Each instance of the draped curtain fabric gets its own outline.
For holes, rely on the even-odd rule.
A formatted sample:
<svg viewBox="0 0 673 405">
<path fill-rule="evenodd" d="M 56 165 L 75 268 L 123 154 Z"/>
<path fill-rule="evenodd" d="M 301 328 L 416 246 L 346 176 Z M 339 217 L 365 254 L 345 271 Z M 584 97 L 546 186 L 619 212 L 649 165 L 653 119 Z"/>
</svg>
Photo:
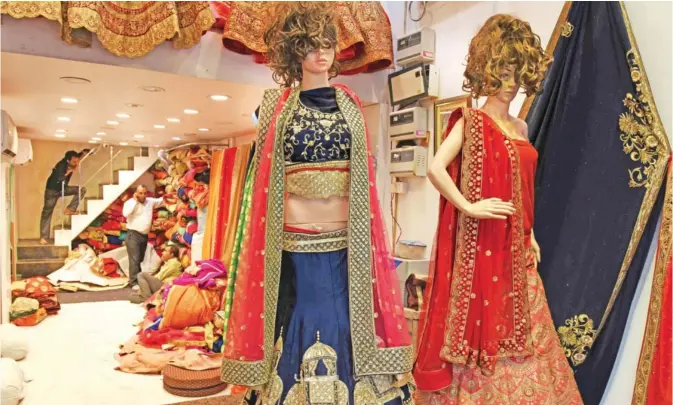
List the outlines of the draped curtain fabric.
<svg viewBox="0 0 673 405">
<path fill-rule="evenodd" d="M 91 33 L 95 33 L 98 39 L 107 50 L 116 55 L 132 58 L 144 56 L 165 41 L 171 40 L 174 47 L 179 49 L 188 48 L 198 44 L 202 35 L 216 22 L 207 1 L 108 1 L 21 2 L 2 2 L 2 13 L 16 18 L 33 17 L 44 17 L 61 22 L 62 28 L 62 37 L 66 42 L 85 47 L 91 47 Z"/>
<path fill-rule="evenodd" d="M 576 2 L 565 8 L 551 43 L 555 45 L 554 60 L 544 84 L 544 92 L 533 100 L 526 118 L 532 140 L 540 155 L 536 183 L 535 235 L 542 248 L 543 258 L 539 271 L 545 286 L 553 319 L 568 358 L 574 368 L 578 385 L 586 405 L 599 404 L 616 358 L 631 304 L 654 233 L 663 198 L 662 187 L 670 149 L 623 4 L 615 2 Z"/>
<path fill-rule="evenodd" d="M 672 359 L 672 280 L 672 236 L 671 231 L 673 211 L 671 169 L 669 165 L 666 195 L 658 242 L 658 247 L 646 326 L 640 358 L 636 374 L 636 379 L 632 405 L 672 405 L 672 371 L 671 367 Z"/>
<path fill-rule="evenodd" d="M 348 75 L 373 72 L 387 68 L 392 64 L 393 54 L 391 25 L 387 15 L 379 2 L 356 1 L 352 2 L 338 2 L 330 3 L 330 8 L 334 10 L 338 31 L 338 50 L 337 58 L 341 64 L 341 74 Z M 287 7 L 293 7 L 295 2 L 262 2 L 228 1 L 226 2 L 211 2 L 211 7 L 216 17 L 216 27 L 223 27 L 223 45 L 231 51 L 246 55 L 252 55 L 255 63 L 265 63 L 266 46 L 263 39 L 264 32 Z"/>
</svg>

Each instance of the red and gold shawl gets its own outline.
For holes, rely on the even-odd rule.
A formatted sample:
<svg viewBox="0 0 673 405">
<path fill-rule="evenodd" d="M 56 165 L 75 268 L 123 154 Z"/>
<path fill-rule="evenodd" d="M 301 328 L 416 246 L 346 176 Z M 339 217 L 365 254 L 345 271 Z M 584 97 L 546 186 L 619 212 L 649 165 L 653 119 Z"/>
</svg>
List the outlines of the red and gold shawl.
<svg viewBox="0 0 673 405">
<path fill-rule="evenodd" d="M 432 256 L 425 302 L 420 315 L 418 341 L 418 355 L 414 370 L 414 377 L 420 390 L 434 391 L 448 387 L 452 379 L 452 364 L 477 364 L 485 374 L 492 372 L 498 359 L 531 355 L 531 345 L 529 307 L 526 292 L 526 245 L 524 233 L 520 169 L 517 146 L 480 110 L 456 110 L 451 116 L 444 137 L 448 134 L 459 119 L 464 117 L 464 134 L 462 154 L 446 169 L 470 203 L 496 197 L 514 204 L 517 212 L 506 220 L 478 220 L 461 214 L 445 199 L 441 197 L 439 220 Z"/>
<path fill-rule="evenodd" d="M 282 145 L 285 130 L 299 102 L 299 89 L 267 90 L 260 108 L 259 131 L 256 154 L 252 164 L 254 182 L 250 217 L 246 218 L 234 299 L 227 333 L 222 371 L 222 381 L 237 385 L 256 387 L 268 383 L 273 368 L 275 323 L 281 268 L 285 182 L 284 157 Z M 337 103 L 351 130 L 350 188 L 348 253 L 350 318 L 353 347 L 354 376 L 385 374 L 402 374 L 412 370 L 412 351 L 393 260 L 386 245 L 385 230 L 376 191 L 373 159 L 368 145 L 366 128 L 359 101 L 348 88 L 341 86 L 337 88 Z"/>
</svg>

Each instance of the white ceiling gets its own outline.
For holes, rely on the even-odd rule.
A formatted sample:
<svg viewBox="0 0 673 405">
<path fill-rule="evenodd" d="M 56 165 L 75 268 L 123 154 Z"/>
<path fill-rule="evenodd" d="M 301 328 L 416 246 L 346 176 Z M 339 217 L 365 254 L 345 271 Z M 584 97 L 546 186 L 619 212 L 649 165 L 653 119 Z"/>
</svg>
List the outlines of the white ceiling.
<svg viewBox="0 0 673 405">
<path fill-rule="evenodd" d="M 20 137 L 75 142 L 88 142 L 93 137 L 100 137 L 102 142 L 113 144 L 127 142 L 131 145 L 162 146 L 195 141 L 212 141 L 248 134 L 254 130 L 251 115 L 262 99 L 264 87 L 254 86 L 122 67 L 2 52 L 1 57 L 1 106 L 12 118 L 18 128 Z M 71 84 L 59 78 L 69 76 L 90 79 L 90 84 Z M 211 101 L 210 95 L 228 95 L 231 99 L 221 102 Z M 166 90 L 162 92 L 150 92 L 140 89 L 144 86 L 155 86 Z M 60 101 L 64 96 L 78 99 L 78 104 L 67 104 Z M 186 115 L 184 109 L 194 109 L 200 112 L 196 115 Z M 54 135 L 60 129 L 65 131 L 66 138 L 58 138 Z M 180 123 L 167 122 L 168 117 L 180 118 Z M 118 113 L 130 114 L 131 118 L 117 118 Z M 119 121 L 120 125 L 112 126 L 107 124 L 109 120 Z M 69 122 L 58 121 L 58 117 L 69 117 Z M 156 129 L 153 125 L 164 125 L 166 129 Z M 129 107 L 128 103 L 141 105 L 141 107 Z M 208 128 L 209 132 L 200 132 L 199 128 Z M 107 135 L 95 135 L 102 131 Z M 140 133 L 144 138 L 135 138 Z M 180 136 L 180 142 L 173 139 Z"/>
</svg>

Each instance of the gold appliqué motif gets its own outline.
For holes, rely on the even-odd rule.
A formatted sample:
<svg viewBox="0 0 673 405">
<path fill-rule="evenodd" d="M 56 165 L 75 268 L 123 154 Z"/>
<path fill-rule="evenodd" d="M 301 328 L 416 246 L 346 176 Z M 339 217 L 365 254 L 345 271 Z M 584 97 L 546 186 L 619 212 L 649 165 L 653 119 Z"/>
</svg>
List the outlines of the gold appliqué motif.
<svg viewBox="0 0 673 405">
<path fill-rule="evenodd" d="M 572 362 L 573 366 L 577 366 L 581 364 L 585 361 L 588 352 L 594 342 L 597 335 L 597 331 L 594 327 L 594 322 L 587 314 L 579 314 L 565 321 L 565 326 L 558 327 L 557 331 L 566 356 Z"/>
<path fill-rule="evenodd" d="M 350 175 L 349 171 L 335 170 L 306 170 L 286 174 L 286 192 L 310 199 L 327 199 L 331 197 L 348 197 L 350 185 Z"/>
<path fill-rule="evenodd" d="M 574 26 L 568 21 L 567 21 L 562 25 L 561 32 L 561 36 L 565 37 L 567 38 L 571 36 L 573 31 L 574 31 Z"/>
<path fill-rule="evenodd" d="M 306 107 L 299 101 L 296 111 L 288 125 L 284 140 L 285 161 L 292 160 L 292 156 L 300 156 L 304 160 L 310 162 L 317 162 L 327 159 L 339 159 L 346 160 L 350 159 L 351 137 L 349 127 L 342 112 L 326 113 Z"/>
<path fill-rule="evenodd" d="M 663 130 L 658 124 L 651 106 L 653 102 L 649 93 L 644 92 L 642 81 L 643 73 L 634 51 L 630 50 L 626 55 L 630 67 L 631 79 L 635 86 L 635 94 L 627 93 L 623 102 L 628 111 L 620 115 L 619 119 L 620 139 L 623 144 L 623 150 L 633 161 L 639 163 L 640 167 L 629 170 L 629 187 L 650 187 L 652 180 L 651 173 L 658 167 L 657 163 L 666 151 L 666 146 L 659 141 L 663 135 Z"/>
</svg>

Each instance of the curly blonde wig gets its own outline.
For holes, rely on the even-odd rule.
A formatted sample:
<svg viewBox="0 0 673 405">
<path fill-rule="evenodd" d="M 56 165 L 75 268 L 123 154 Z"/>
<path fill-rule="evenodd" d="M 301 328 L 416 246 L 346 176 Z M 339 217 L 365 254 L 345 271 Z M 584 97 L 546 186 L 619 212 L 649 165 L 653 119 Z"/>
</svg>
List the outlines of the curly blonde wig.
<svg viewBox="0 0 673 405">
<path fill-rule="evenodd" d="M 489 18 L 470 43 L 466 69 L 464 75 L 463 90 L 468 92 L 474 97 L 495 95 L 500 89 L 502 84 L 499 75 L 500 70 L 508 66 L 513 66 L 515 79 L 526 95 L 530 96 L 540 92 L 542 80 L 552 59 L 542 47 L 539 36 L 534 33 L 527 22 L 508 15 L 498 14 Z"/>
<path fill-rule="evenodd" d="M 302 62 L 308 53 L 321 48 L 326 49 L 331 48 L 335 49 L 335 60 L 329 71 L 330 78 L 337 76 L 340 67 L 336 59 L 337 35 L 337 28 L 332 14 L 324 3 L 318 2 L 288 2 L 277 7 L 279 19 L 267 29 L 264 36 L 264 41 L 268 49 L 267 56 L 267 65 L 272 69 L 274 81 L 286 87 L 291 87 L 302 79 Z"/>
</svg>

